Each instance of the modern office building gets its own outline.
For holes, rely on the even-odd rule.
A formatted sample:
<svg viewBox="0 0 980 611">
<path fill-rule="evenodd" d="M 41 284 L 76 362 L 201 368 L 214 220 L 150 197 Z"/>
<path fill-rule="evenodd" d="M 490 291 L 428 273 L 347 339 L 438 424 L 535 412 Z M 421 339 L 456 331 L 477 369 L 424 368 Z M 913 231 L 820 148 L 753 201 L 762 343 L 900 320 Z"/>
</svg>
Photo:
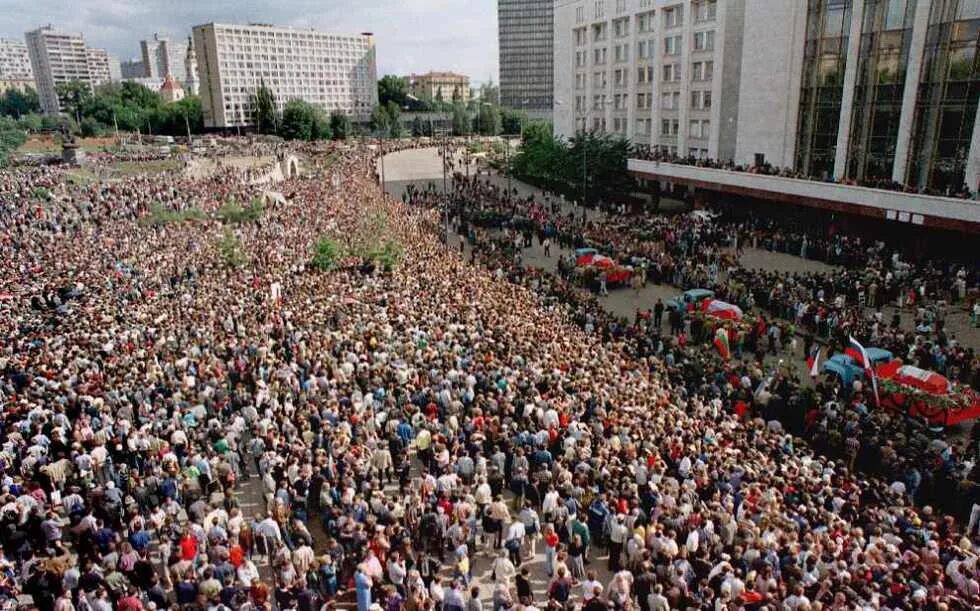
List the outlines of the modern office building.
<svg viewBox="0 0 980 611">
<path fill-rule="evenodd" d="M 556 131 L 568 135 L 587 128 L 611 132 L 682 155 L 694 155 L 751 164 L 758 159 L 808 175 L 869 184 L 887 180 L 936 191 L 957 190 L 964 183 L 976 192 L 980 175 L 980 60 L 980 3 L 976 0 L 801 0 L 797 2 L 686 0 L 580 0 L 561 7 L 556 15 Z"/>
<path fill-rule="evenodd" d="M 467 103 L 471 97 L 469 77 L 451 72 L 433 72 L 423 74 L 412 74 L 407 78 L 409 93 L 420 100 L 430 101 L 457 102 Z"/>
<path fill-rule="evenodd" d="M 140 41 L 141 56 L 144 67 L 144 78 L 165 79 L 169 75 L 183 84 L 187 78 L 185 63 L 188 50 L 189 42 L 181 41 L 173 41 L 165 37 L 154 34 L 152 39 Z"/>
<path fill-rule="evenodd" d="M 57 114 L 60 110 L 60 104 L 55 89 L 57 85 L 75 80 L 94 86 L 88 50 L 81 34 L 58 31 L 49 25 L 26 33 L 25 37 L 40 103 L 42 110 L 47 114 Z M 108 73 L 107 65 L 96 67 L 100 77 Z M 105 66 L 106 72 L 100 72 Z"/>
<path fill-rule="evenodd" d="M 356 121 L 367 121 L 377 101 L 377 73 L 373 35 L 369 33 L 358 35 L 341 35 L 261 24 L 235 25 L 210 23 L 193 27 L 193 42 L 198 66 L 199 86 L 205 125 L 209 128 L 247 127 L 254 125 L 254 95 L 262 84 L 271 89 L 280 112 L 289 99 L 304 99 L 328 112 L 339 111 L 346 113 Z"/>
<path fill-rule="evenodd" d="M 859 181 L 887 180 L 940 191 L 966 185 L 976 192 L 980 167 L 980 116 L 977 111 L 980 94 L 980 3 L 976 0 L 815 0 L 782 6 L 747 0 L 743 71 L 753 70 L 751 78 L 744 78 L 738 157 L 739 161 L 761 152 L 774 164 L 792 167 L 809 175 Z M 774 120 L 781 126 L 779 131 L 762 129 L 761 124 Z M 769 117 L 761 117 L 760 108 L 768 108 Z"/>
<path fill-rule="evenodd" d="M 498 0 L 499 75 L 500 101 L 503 106 L 526 110 L 530 116 L 550 119 L 553 105 L 553 72 L 555 64 L 554 49 L 555 36 L 562 33 L 555 28 L 555 0 Z"/>
<path fill-rule="evenodd" d="M 145 78 L 146 67 L 141 60 L 127 60 L 120 62 L 121 78 L 123 80 L 132 80 Z"/>
<path fill-rule="evenodd" d="M 0 39 L 0 79 L 8 81 L 33 81 L 33 72 L 31 66 L 30 58 L 26 44 L 17 40 Z"/>
<path fill-rule="evenodd" d="M 659 147 L 675 154 L 728 159 L 735 154 L 739 75 L 745 0 L 579 0 L 556 7 L 555 76 L 555 127 L 558 134 L 569 136 L 583 130 L 617 134 L 637 143 Z"/>
</svg>

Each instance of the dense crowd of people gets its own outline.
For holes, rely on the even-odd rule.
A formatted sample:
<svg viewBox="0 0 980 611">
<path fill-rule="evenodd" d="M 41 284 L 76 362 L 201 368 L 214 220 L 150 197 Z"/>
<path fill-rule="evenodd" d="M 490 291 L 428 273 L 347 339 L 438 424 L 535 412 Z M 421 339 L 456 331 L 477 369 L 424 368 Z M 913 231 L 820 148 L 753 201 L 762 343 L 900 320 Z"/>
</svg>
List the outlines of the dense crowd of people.
<svg viewBox="0 0 980 611">
<path fill-rule="evenodd" d="M 638 146 L 635 152 L 636 158 L 653 161 L 724 170 L 823 182 L 828 182 L 901 192 L 950 197 L 961 199 L 974 199 L 976 194 L 971 186 L 964 184 L 941 191 L 897 182 L 887 177 L 870 177 L 859 180 L 851 178 L 837 179 L 829 175 L 813 176 L 788 167 L 779 167 L 767 162 L 760 164 L 738 164 L 733 160 L 726 161 L 691 155 L 685 157 L 658 147 Z"/>
<path fill-rule="evenodd" d="M 230 225 L 214 214 L 224 203 L 251 201 L 256 189 L 229 167 L 195 179 L 168 172 L 86 184 L 67 181 L 63 168 L 13 168 L 0 181 L 0 472 L 0 604 L 9 609 L 325 609 L 355 603 L 359 611 L 606 609 L 968 609 L 980 606 L 980 571 L 975 550 L 980 513 L 962 521 L 921 506 L 912 487 L 864 470 L 863 461 L 832 459 L 778 425 L 779 405 L 792 401 L 789 379 L 750 362 L 723 363 L 699 348 L 619 322 L 559 276 L 519 268 L 491 231 L 473 232 L 472 263 L 441 243 L 442 213 L 435 197 L 408 205 L 383 196 L 376 183 L 375 148 L 331 144 L 330 150 L 297 149 L 319 176 L 286 179 L 259 218 Z M 356 246 L 380 239 L 398 242 L 403 256 L 390 273 L 352 264 L 326 271 L 310 265 L 314 245 L 324 237 Z M 704 256 L 685 236 L 705 228 L 681 228 L 667 251 L 677 267 Z M 855 416 L 853 403 L 815 403 L 803 426 Z M 145 223 L 153 207 L 202 211 L 204 217 Z M 649 230 L 672 233 L 671 224 L 650 220 Z M 252 508 L 242 496 L 255 489 L 262 500 Z M 975 500 L 976 487 L 957 491 Z"/>
</svg>

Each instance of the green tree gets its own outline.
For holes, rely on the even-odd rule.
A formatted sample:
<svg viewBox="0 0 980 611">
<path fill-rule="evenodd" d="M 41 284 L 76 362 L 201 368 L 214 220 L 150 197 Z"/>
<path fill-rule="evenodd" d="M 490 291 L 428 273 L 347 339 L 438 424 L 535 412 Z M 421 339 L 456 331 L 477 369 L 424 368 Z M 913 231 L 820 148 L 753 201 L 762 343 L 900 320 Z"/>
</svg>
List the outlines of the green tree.
<svg viewBox="0 0 980 611">
<path fill-rule="evenodd" d="M 280 132 L 283 138 L 294 140 L 313 140 L 313 109 L 312 105 L 305 101 L 300 99 L 294 99 L 287 102 L 282 113 L 282 119 Z"/>
<path fill-rule="evenodd" d="M 372 129 L 379 133 L 386 134 L 389 132 L 391 124 L 391 120 L 387 110 L 384 106 L 379 105 L 372 110 L 371 123 Z"/>
<path fill-rule="evenodd" d="M 348 115 L 340 111 L 334 111 L 330 117 L 330 127 L 334 139 L 341 140 L 345 140 L 349 138 L 353 135 L 353 125 Z"/>
<path fill-rule="evenodd" d="M 500 101 L 499 94 L 499 87 L 491 81 L 480 86 L 479 98 L 481 102 L 488 103 L 492 105 L 499 106 Z"/>
<path fill-rule="evenodd" d="M 15 118 L 19 118 L 30 113 L 37 113 L 41 111 L 37 93 L 33 88 L 28 87 L 25 91 L 22 92 L 15 89 L 9 89 L 0 96 L 0 115 L 10 116 Z"/>
<path fill-rule="evenodd" d="M 413 119 L 412 126 L 412 137 L 420 137 L 424 136 L 431 135 L 428 131 L 428 125 L 421 117 L 417 116 Z"/>
<path fill-rule="evenodd" d="M 443 92 L 442 91 L 442 87 L 440 86 L 437 90 L 437 92 L 435 98 L 435 102 L 440 105 L 444 102 Z"/>
<path fill-rule="evenodd" d="M 402 127 L 400 119 L 400 108 L 395 102 L 389 101 L 386 106 L 385 110 L 389 118 L 389 135 L 393 138 L 398 138 L 402 136 Z"/>
<path fill-rule="evenodd" d="M 482 103 L 479 108 L 475 121 L 476 123 L 474 128 L 479 134 L 489 136 L 495 136 L 501 133 L 501 125 L 502 123 L 500 109 L 496 106 L 491 105 L 487 103 Z"/>
<path fill-rule="evenodd" d="M 312 260 L 312 264 L 314 268 L 320 271 L 330 271 L 334 269 L 342 257 L 343 253 L 341 245 L 334 239 L 325 236 L 318 239 L 315 245 Z"/>
<path fill-rule="evenodd" d="M 460 104 L 453 106 L 452 128 L 454 136 L 465 136 L 471 133 L 470 117 L 464 106 Z"/>
<path fill-rule="evenodd" d="M 26 141 L 26 135 L 23 129 L 12 118 L 0 117 L 0 168 L 5 167 L 9 161 L 11 154 Z"/>
<path fill-rule="evenodd" d="M 397 106 L 402 107 L 408 105 L 408 84 L 407 79 L 393 75 L 384 75 L 378 82 L 378 92 L 379 104 L 385 106 L 390 102 L 394 102 Z"/>
<path fill-rule="evenodd" d="M 502 133 L 509 134 L 518 134 L 522 133 L 522 127 L 528 124 L 528 118 L 525 112 L 512 109 L 506 108 L 501 110 Z"/>
<path fill-rule="evenodd" d="M 262 80 L 254 95 L 254 99 L 253 103 L 255 116 L 254 117 L 257 131 L 262 134 L 278 134 L 281 119 L 276 108 L 275 95 Z"/>
<path fill-rule="evenodd" d="M 249 259 L 239 238 L 230 227 L 226 227 L 223 232 L 222 238 L 218 245 L 219 253 L 224 263 L 228 266 L 234 268 L 238 268 L 247 264 Z"/>
<path fill-rule="evenodd" d="M 92 95 L 92 91 L 89 85 L 78 80 L 74 80 L 57 84 L 55 90 L 62 108 L 66 113 L 75 118 L 76 122 L 81 122 L 81 109 L 83 105 Z"/>
</svg>

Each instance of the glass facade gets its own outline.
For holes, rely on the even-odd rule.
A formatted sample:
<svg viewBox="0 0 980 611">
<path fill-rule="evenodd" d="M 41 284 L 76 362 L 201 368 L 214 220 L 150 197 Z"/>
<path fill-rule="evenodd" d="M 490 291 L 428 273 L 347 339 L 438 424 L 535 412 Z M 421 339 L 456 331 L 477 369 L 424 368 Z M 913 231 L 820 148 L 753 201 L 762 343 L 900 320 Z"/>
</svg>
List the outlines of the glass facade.
<svg viewBox="0 0 980 611">
<path fill-rule="evenodd" d="M 915 11 L 916 0 L 866 0 L 854 96 L 846 175 L 859 181 L 891 178 L 899 129 Z"/>
<path fill-rule="evenodd" d="M 980 3 L 975 0 L 933 0 L 927 32 L 913 128 L 907 182 L 939 192 L 958 189 L 963 184 L 980 94 L 980 66 L 978 62 L 980 42 Z"/>
<path fill-rule="evenodd" d="M 807 24 L 802 77 L 796 164 L 797 170 L 810 175 L 820 176 L 832 174 L 834 166 L 843 92 L 851 14 L 851 0 L 808 0 Z"/>
<path fill-rule="evenodd" d="M 554 31 L 554 0 L 498 0 L 500 101 L 503 106 L 528 110 L 551 110 L 553 97 Z"/>
</svg>

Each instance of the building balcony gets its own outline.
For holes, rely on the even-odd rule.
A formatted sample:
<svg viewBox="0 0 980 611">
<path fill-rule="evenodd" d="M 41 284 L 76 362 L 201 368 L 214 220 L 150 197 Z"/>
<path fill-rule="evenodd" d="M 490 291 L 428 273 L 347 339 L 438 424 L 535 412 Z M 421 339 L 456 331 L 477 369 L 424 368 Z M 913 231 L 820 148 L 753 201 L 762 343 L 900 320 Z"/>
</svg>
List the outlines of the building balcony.
<svg viewBox="0 0 980 611">
<path fill-rule="evenodd" d="M 695 189 L 729 194 L 781 203 L 825 209 L 829 211 L 875 218 L 885 221 L 917 225 L 980 235 L 980 202 L 960 199 L 793 178 L 638 159 L 629 159 L 628 170 L 637 178 L 663 181 L 690 186 Z"/>
</svg>

